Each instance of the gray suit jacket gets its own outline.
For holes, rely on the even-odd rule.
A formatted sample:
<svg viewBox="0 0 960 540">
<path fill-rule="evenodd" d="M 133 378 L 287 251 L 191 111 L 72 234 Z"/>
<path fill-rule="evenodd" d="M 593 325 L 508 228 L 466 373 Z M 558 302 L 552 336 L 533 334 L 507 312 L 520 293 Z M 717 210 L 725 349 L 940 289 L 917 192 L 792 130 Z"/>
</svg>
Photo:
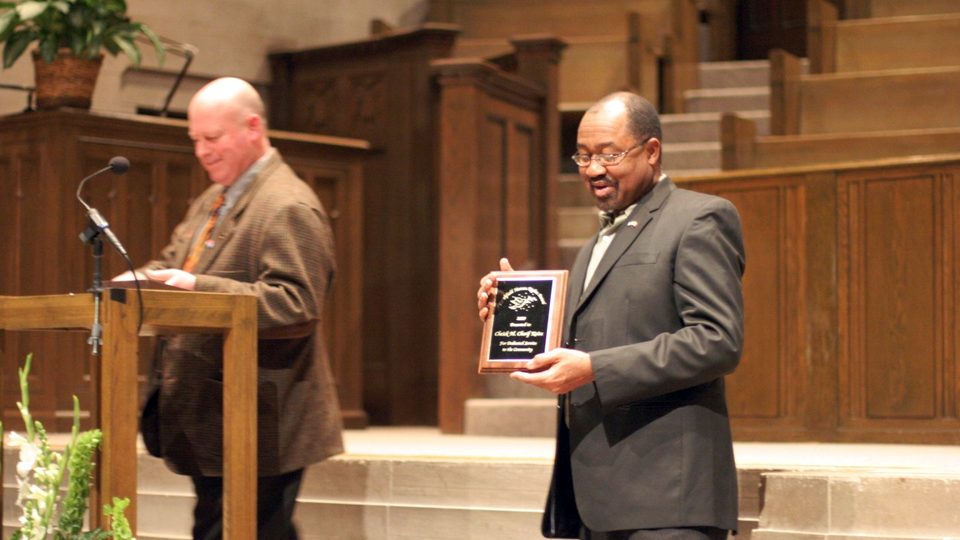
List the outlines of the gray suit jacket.
<svg viewBox="0 0 960 540">
<path fill-rule="evenodd" d="M 333 236 L 325 211 L 313 191 L 275 153 L 213 232 L 214 246 L 202 256 L 195 271 L 197 291 L 252 294 L 258 297 L 258 474 L 275 475 L 303 467 L 342 451 L 341 420 L 338 400 L 318 322 L 336 269 Z M 163 458 L 173 471 L 190 475 L 219 476 L 222 472 L 222 340 L 221 336 L 185 335 L 170 338 L 161 349 L 159 360 L 160 381 L 159 422 Z M 205 223 L 213 200 L 222 188 L 214 184 L 193 203 L 158 260 L 148 263 L 145 268 L 179 268 L 185 259 L 195 231 Z"/>
<path fill-rule="evenodd" d="M 586 527 L 598 531 L 694 526 L 713 526 L 731 530 L 737 527 L 737 481 L 722 377 L 736 368 L 743 348 L 741 280 L 745 262 L 739 218 L 733 205 L 721 198 L 679 189 L 666 177 L 644 196 L 615 237 L 586 289 L 581 292 L 593 242 L 581 250 L 572 269 L 565 313 L 565 339 L 569 346 L 590 352 L 596 380 L 574 390 L 566 397 L 571 453 L 556 459 L 570 459 L 577 506 Z"/>
</svg>

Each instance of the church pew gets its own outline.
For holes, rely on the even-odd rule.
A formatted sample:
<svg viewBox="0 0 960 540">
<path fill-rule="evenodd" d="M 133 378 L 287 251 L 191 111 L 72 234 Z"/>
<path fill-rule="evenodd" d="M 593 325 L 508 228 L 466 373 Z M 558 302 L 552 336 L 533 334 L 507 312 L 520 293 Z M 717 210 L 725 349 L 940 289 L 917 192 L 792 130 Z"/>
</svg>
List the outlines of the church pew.
<svg viewBox="0 0 960 540">
<path fill-rule="evenodd" d="M 463 30 L 453 54 L 459 57 L 489 57 L 509 50 L 509 37 L 547 31 L 558 36 L 568 44 L 561 67 L 560 103 L 591 102 L 610 92 L 627 88 L 634 89 L 661 106 L 664 111 L 682 112 L 682 92 L 697 85 L 695 65 L 699 60 L 697 24 L 698 8 L 694 0 L 602 0 L 580 4 L 550 0 L 519 2 L 504 0 L 437 0 L 431 3 L 431 20 L 457 24 Z M 715 25 L 731 25 L 732 17 L 724 17 L 722 11 L 711 22 Z M 584 24 L 585 20 L 602 24 Z M 730 33 L 719 30 L 711 34 Z M 658 80 L 662 71 L 664 80 Z"/>
<path fill-rule="evenodd" d="M 810 0 L 808 4 L 808 55 L 810 59 L 811 73 L 849 72 L 960 65 L 960 12 L 947 14 L 886 17 L 864 19 L 838 20 L 836 7 L 825 0 Z M 903 39 L 891 39 L 895 36 Z"/>
<path fill-rule="evenodd" d="M 950 128 L 960 126 L 960 102 L 952 97 L 960 85 L 960 66 L 906 69 L 880 72 L 842 73 L 803 75 L 799 59 L 783 51 L 777 50 L 771 52 L 771 135 L 880 131 L 894 129 Z"/>
<path fill-rule="evenodd" d="M 954 153 L 960 148 L 960 127 L 829 134 L 775 135 L 757 137 L 755 123 L 734 113 L 726 113 L 721 120 L 722 170 L 782 167 L 881 159 L 885 158 Z"/>
<path fill-rule="evenodd" d="M 951 13 L 960 13 L 960 3 L 955 0 L 862 0 L 858 3 L 864 4 L 863 17 L 888 17 L 910 15 L 921 15 Z"/>
</svg>

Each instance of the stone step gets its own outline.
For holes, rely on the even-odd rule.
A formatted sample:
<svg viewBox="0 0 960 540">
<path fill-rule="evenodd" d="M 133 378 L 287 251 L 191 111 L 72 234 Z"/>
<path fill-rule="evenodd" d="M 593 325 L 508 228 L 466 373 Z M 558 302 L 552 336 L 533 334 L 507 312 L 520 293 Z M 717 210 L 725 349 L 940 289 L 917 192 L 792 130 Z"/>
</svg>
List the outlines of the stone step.
<svg viewBox="0 0 960 540">
<path fill-rule="evenodd" d="M 772 472 L 765 474 L 764 503 L 757 528 L 753 533 L 755 540 L 861 539 L 891 540 L 955 538 L 960 532 L 960 472 L 920 472 L 891 469 L 850 470 L 839 469 L 822 471 Z"/>
<path fill-rule="evenodd" d="M 567 239 L 587 239 L 593 236 L 599 228 L 599 224 L 597 210 L 591 207 L 561 207 L 557 209 L 557 238 L 562 240 Z"/>
<path fill-rule="evenodd" d="M 681 143 L 663 143 L 662 165 L 664 170 L 677 169 L 710 169 L 719 170 L 721 166 L 721 147 L 720 142 Z"/>
<path fill-rule="evenodd" d="M 722 113 L 712 112 L 696 113 L 666 114 L 661 116 L 661 121 L 664 143 L 709 142 L 716 142 L 720 140 L 720 126 Z M 768 110 L 757 110 L 753 111 L 738 111 L 738 115 L 744 118 L 753 120 L 757 126 L 757 135 L 761 136 L 769 134 L 769 122 L 770 114 Z"/>
<path fill-rule="evenodd" d="M 465 435 L 472 435 L 522 437 L 554 437 L 556 433 L 557 400 L 553 398 L 524 398 L 514 399 L 503 398 L 499 399 L 469 399 L 465 404 Z"/>
<path fill-rule="evenodd" d="M 684 99 L 687 113 L 721 112 L 756 110 L 769 110 L 770 96 L 769 86 L 728 88 L 722 89 L 701 89 L 684 91 Z"/>
<path fill-rule="evenodd" d="M 764 86 L 769 84 L 769 60 L 750 60 L 744 61 L 709 62 L 700 63 L 698 67 L 699 75 L 699 87 L 705 89 L 710 88 L 714 89 L 753 86 Z"/>
<path fill-rule="evenodd" d="M 374 428 L 344 432 L 347 453 L 307 469 L 295 516 L 303 539 L 380 540 L 408 539 L 525 540 L 539 539 L 540 514 L 548 486 L 554 450 L 553 437 L 504 437 L 439 434 L 437 428 Z M 960 524 L 960 449 L 952 446 L 734 442 L 738 470 L 740 530 L 737 540 L 762 540 L 939 539 L 956 537 Z M 189 538 L 193 496 L 187 480 L 168 471 L 160 461 L 141 453 L 139 457 L 139 538 L 153 540 L 180 540 Z M 8 446 L 4 453 L 4 538 L 8 538 L 15 523 L 15 450 Z M 519 407 L 540 407 L 548 418 L 533 421 L 555 423 L 555 399 L 536 399 L 525 405 L 496 399 L 500 416 L 511 415 Z"/>
<path fill-rule="evenodd" d="M 347 432 L 345 436 L 349 452 L 308 468 L 294 515 L 303 539 L 316 540 L 473 539 L 533 540 L 539 537 L 539 525 L 552 465 L 553 441 L 549 438 L 455 437 L 438 435 L 434 429 L 416 428 L 411 431 L 386 430 L 383 436 L 369 432 Z M 169 472 L 160 460 L 141 452 L 138 465 L 138 538 L 152 540 L 189 540 L 194 498 L 189 479 Z M 12 534 L 17 518 L 15 468 L 17 454 L 9 446 L 5 452 L 3 491 L 3 539 Z"/>
<path fill-rule="evenodd" d="M 594 206 L 594 201 L 593 197 L 577 173 L 561 173 L 558 178 L 557 207 L 575 207 L 579 206 L 590 207 Z"/>
</svg>

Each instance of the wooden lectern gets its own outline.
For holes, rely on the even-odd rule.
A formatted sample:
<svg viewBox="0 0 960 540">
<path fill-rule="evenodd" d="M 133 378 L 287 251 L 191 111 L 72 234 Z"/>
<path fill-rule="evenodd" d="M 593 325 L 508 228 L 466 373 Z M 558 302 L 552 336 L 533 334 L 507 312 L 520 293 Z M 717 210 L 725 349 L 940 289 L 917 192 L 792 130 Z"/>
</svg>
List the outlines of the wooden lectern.
<svg viewBox="0 0 960 540">
<path fill-rule="evenodd" d="M 256 300 L 255 296 L 143 289 L 143 319 L 139 335 L 187 333 L 222 333 L 224 337 L 223 383 L 224 387 L 224 449 L 224 536 L 230 540 L 253 539 L 256 533 L 257 446 L 257 415 Z M 130 498 L 127 514 L 135 533 L 137 513 L 137 469 L 138 399 L 137 373 L 139 302 L 135 289 L 109 288 L 104 290 L 100 310 L 103 333 L 102 351 L 95 377 L 98 399 L 96 421 L 103 433 L 100 460 L 96 467 L 89 522 L 95 527 L 101 523 L 102 505 L 116 496 Z M 3 330 L 89 330 L 93 323 L 95 301 L 90 293 L 44 296 L 0 296 L 0 336 Z"/>
</svg>

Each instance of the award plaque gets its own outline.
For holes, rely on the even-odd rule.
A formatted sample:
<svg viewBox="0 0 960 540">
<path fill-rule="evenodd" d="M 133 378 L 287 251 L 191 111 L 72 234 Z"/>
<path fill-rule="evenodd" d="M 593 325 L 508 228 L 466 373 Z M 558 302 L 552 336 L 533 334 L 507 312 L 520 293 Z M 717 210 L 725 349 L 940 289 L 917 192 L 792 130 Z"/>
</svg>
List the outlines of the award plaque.
<svg viewBox="0 0 960 540">
<path fill-rule="evenodd" d="M 480 373 L 509 372 L 524 368 L 534 356 L 558 347 L 561 340 L 561 330 L 568 272 L 564 271 L 527 271 L 493 272 L 497 282 L 497 295 L 492 312 L 487 318 L 484 325 L 479 368 Z"/>
</svg>

